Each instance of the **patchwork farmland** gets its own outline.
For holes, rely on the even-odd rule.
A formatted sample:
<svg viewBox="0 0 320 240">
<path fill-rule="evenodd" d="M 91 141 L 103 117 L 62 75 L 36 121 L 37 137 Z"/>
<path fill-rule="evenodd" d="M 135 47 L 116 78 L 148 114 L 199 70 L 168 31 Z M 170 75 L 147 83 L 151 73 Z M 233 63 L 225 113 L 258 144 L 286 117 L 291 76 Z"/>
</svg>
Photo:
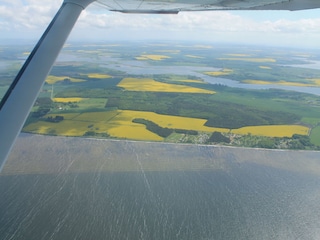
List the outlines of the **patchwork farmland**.
<svg viewBox="0 0 320 240">
<path fill-rule="evenodd" d="M 291 58 L 269 49 L 227 48 L 217 48 L 207 45 L 172 45 L 164 44 L 134 45 L 109 44 L 107 45 L 86 45 L 69 47 L 68 54 L 72 54 L 80 60 L 76 63 L 72 61 L 59 62 L 52 70 L 22 131 L 33 133 L 55 135 L 102 138 L 132 139 L 142 141 L 158 141 L 205 144 L 219 144 L 254 147 L 301 149 L 319 149 L 320 102 L 317 95 L 276 89 L 251 89 L 230 87 L 223 84 L 208 83 L 207 79 L 226 79 L 253 86 L 269 85 L 287 87 L 319 87 L 320 70 L 311 70 L 306 68 L 288 67 L 287 64 L 301 64 L 301 58 L 309 59 L 314 55 L 302 52 L 298 60 L 294 51 Z"/>
</svg>

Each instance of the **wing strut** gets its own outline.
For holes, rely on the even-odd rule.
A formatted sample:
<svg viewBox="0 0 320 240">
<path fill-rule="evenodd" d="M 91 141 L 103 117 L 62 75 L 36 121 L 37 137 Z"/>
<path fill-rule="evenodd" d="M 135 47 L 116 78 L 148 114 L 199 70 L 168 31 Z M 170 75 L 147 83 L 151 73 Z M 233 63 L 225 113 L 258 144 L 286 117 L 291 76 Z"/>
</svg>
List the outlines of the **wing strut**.
<svg viewBox="0 0 320 240">
<path fill-rule="evenodd" d="M 15 140 L 20 132 L 44 82 L 69 34 L 83 9 L 84 9 L 95 0 L 64 0 L 62 5 L 44 33 L 24 64 L 0 103 L 0 172 L 15 141 Z"/>
</svg>

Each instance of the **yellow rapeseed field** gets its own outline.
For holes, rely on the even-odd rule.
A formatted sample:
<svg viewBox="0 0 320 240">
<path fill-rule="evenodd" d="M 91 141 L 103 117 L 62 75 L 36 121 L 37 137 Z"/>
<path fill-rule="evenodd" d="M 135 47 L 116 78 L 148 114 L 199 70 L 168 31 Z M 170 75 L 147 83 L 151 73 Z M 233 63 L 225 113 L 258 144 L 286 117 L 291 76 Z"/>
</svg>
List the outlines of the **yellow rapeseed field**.
<svg viewBox="0 0 320 240">
<path fill-rule="evenodd" d="M 88 130 L 93 130 L 97 133 L 107 133 L 112 137 L 144 140 L 161 141 L 163 138 L 147 130 L 145 125 L 131 122 L 136 118 L 141 118 L 149 120 L 157 124 L 162 127 L 175 128 L 190 130 L 213 132 L 213 131 L 228 132 L 229 129 L 206 127 L 204 125 L 207 120 L 203 119 L 189 118 L 165 115 L 157 114 L 153 112 L 133 111 L 124 111 L 116 110 L 118 111 L 104 112 L 94 112 L 78 114 L 73 113 L 59 114 L 50 114 L 44 117 L 48 117 L 50 116 L 55 117 L 56 115 L 63 116 L 65 120 L 58 123 L 54 123 L 41 121 L 30 124 L 24 128 L 24 131 L 45 134 L 50 134 L 54 131 L 55 134 L 67 136 L 83 136 Z"/>
<path fill-rule="evenodd" d="M 130 91 L 142 91 L 163 92 L 170 92 L 191 93 L 196 93 L 213 94 L 216 92 L 208 90 L 198 88 L 181 85 L 175 84 L 170 84 L 166 83 L 158 82 L 152 79 L 146 78 L 125 78 L 116 86 L 118 86 Z"/>
<path fill-rule="evenodd" d="M 253 126 L 245 127 L 237 129 L 234 129 L 230 132 L 237 134 L 248 134 L 265 136 L 272 137 L 292 137 L 293 134 L 308 135 L 309 133 L 309 128 L 304 126 L 298 125 L 267 125 L 265 126 Z"/>
<path fill-rule="evenodd" d="M 80 113 L 52 114 L 46 115 L 45 118 L 50 116 L 55 117 L 56 115 L 63 116 L 64 120 L 58 123 L 54 123 L 42 121 L 30 124 L 24 128 L 24 131 L 43 134 L 54 134 L 66 136 L 83 136 L 88 131 L 94 131 L 97 133 L 108 133 L 110 136 L 118 138 L 123 138 L 139 140 L 162 141 L 163 138 L 154 133 L 151 132 L 146 129 L 145 125 L 131 122 L 134 118 L 122 114 L 122 111 L 113 111 L 109 112 L 91 112 L 79 114 Z"/>
<path fill-rule="evenodd" d="M 71 78 L 67 76 L 57 76 L 49 75 L 45 81 L 46 83 L 51 84 L 55 84 L 57 82 L 62 81 L 66 79 L 68 79 L 72 82 L 82 82 L 87 81 L 82 79 Z"/>
<path fill-rule="evenodd" d="M 74 98 L 53 98 L 53 101 L 56 102 L 66 103 L 71 102 L 79 102 L 86 99 L 87 98 L 72 97 Z"/>
<path fill-rule="evenodd" d="M 126 124 L 130 123 L 133 119 L 138 118 L 142 118 L 151 121 L 164 128 L 175 128 L 179 129 L 192 130 L 208 132 L 219 131 L 228 133 L 229 129 L 219 128 L 215 128 L 204 126 L 207 120 L 206 119 L 202 119 L 183 117 L 158 114 L 153 112 L 135 111 L 125 110 L 123 111 L 119 111 L 119 113 L 116 117 L 111 120 L 114 121 Z"/>
<path fill-rule="evenodd" d="M 233 71 L 232 69 L 224 69 L 220 71 L 219 71 L 203 72 L 206 74 L 212 76 L 217 76 L 228 75 L 234 72 Z"/>
<path fill-rule="evenodd" d="M 86 75 L 90 78 L 101 79 L 109 78 L 113 77 L 107 74 L 94 73 L 90 73 Z"/>
<path fill-rule="evenodd" d="M 205 57 L 193 55 L 185 55 L 186 57 L 193 58 L 203 59 Z"/>
<path fill-rule="evenodd" d="M 305 80 L 307 80 L 312 81 L 316 86 L 320 86 L 320 78 L 309 78 Z"/>
<path fill-rule="evenodd" d="M 113 137 L 129 139 L 142 140 L 161 141 L 163 140 L 163 138 L 154 133 L 151 132 L 147 130 L 144 126 L 137 124 L 134 124 L 130 125 L 119 125 L 112 128 L 107 132 Z"/>
<path fill-rule="evenodd" d="M 245 80 L 243 81 L 244 83 L 255 84 L 265 85 L 272 84 L 288 86 L 299 86 L 303 87 L 318 86 L 320 85 L 320 81 L 318 81 L 315 79 L 309 79 L 307 80 L 314 82 L 312 83 L 308 83 L 290 82 L 282 80 L 273 82 L 272 81 L 256 80 Z"/>
<path fill-rule="evenodd" d="M 231 57 L 229 58 L 218 58 L 218 60 L 226 60 L 239 61 L 256 62 L 276 62 L 276 60 L 272 58 L 257 58 L 241 57 Z"/>
<path fill-rule="evenodd" d="M 150 60 L 159 61 L 165 59 L 170 58 L 170 56 L 160 55 L 154 55 L 148 54 L 144 55 L 145 54 L 141 55 L 135 58 L 138 60 Z"/>
<path fill-rule="evenodd" d="M 66 136 L 82 136 L 88 131 L 93 131 L 97 133 L 108 133 L 111 137 L 131 139 L 157 141 L 162 141 L 163 138 L 147 130 L 145 125 L 131 122 L 135 119 L 140 118 L 145 119 L 153 122 L 162 127 L 166 128 L 192 130 L 204 132 L 231 132 L 230 129 L 224 128 L 205 127 L 206 120 L 202 119 L 163 115 L 152 112 L 121 110 L 114 110 L 116 111 L 104 112 L 72 113 L 60 114 L 50 114 L 44 117 L 46 117 L 59 115 L 64 117 L 63 121 L 56 123 L 41 121 L 27 125 L 24 129 L 24 131 L 43 134 L 54 134 Z M 253 126 L 236 129 L 231 130 L 232 133 L 237 134 L 248 134 L 275 137 L 290 137 L 294 134 L 298 134 L 305 135 L 309 134 L 309 128 L 298 125 L 269 125 L 267 126 Z"/>
<path fill-rule="evenodd" d="M 89 130 L 88 128 L 88 124 L 87 122 L 83 122 L 71 120 L 63 120 L 62 122 L 56 123 L 41 121 L 34 123 L 30 124 L 24 128 L 24 131 L 35 133 L 46 134 L 55 134 L 65 136 L 83 136 L 84 133 Z"/>
<path fill-rule="evenodd" d="M 260 80 L 243 80 L 244 83 L 253 84 L 267 85 L 270 84 L 277 84 L 277 82 L 273 82 Z"/>
<path fill-rule="evenodd" d="M 260 69 L 271 69 L 271 67 L 267 66 L 259 66 Z"/>
</svg>

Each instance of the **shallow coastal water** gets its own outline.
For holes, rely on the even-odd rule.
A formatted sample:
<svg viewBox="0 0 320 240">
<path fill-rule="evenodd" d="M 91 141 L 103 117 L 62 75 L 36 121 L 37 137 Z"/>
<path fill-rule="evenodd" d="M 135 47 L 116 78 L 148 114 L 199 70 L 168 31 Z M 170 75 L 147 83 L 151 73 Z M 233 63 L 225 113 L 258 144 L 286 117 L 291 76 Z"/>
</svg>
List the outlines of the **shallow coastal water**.
<svg viewBox="0 0 320 240">
<path fill-rule="evenodd" d="M 320 175 L 319 152 L 261 150 L 212 146 L 186 145 L 55 137 L 31 135 L 23 135 L 19 139 L 0 177 L 0 239 L 167 239 L 320 239 L 320 210 L 318 206 L 320 199 Z"/>
</svg>

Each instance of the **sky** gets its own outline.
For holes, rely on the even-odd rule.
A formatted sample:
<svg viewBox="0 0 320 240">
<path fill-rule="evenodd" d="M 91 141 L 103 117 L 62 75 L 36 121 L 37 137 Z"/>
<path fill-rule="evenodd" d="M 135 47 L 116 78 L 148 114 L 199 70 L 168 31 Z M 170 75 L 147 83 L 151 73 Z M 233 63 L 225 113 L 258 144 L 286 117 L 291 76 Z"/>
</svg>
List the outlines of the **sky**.
<svg viewBox="0 0 320 240">
<path fill-rule="evenodd" d="M 96 4 L 92 4 L 83 11 L 70 36 L 68 41 L 111 41 L 134 40 L 186 40 L 202 42 L 217 42 L 246 44 L 269 45 L 309 48 L 320 48 L 320 9 L 289 12 L 291 11 L 225 11 L 203 12 L 181 12 L 176 15 L 127 14 L 110 12 Z M 62 0 L 0 0 L 0 42 L 29 40 L 37 41 L 61 5 Z"/>
</svg>

